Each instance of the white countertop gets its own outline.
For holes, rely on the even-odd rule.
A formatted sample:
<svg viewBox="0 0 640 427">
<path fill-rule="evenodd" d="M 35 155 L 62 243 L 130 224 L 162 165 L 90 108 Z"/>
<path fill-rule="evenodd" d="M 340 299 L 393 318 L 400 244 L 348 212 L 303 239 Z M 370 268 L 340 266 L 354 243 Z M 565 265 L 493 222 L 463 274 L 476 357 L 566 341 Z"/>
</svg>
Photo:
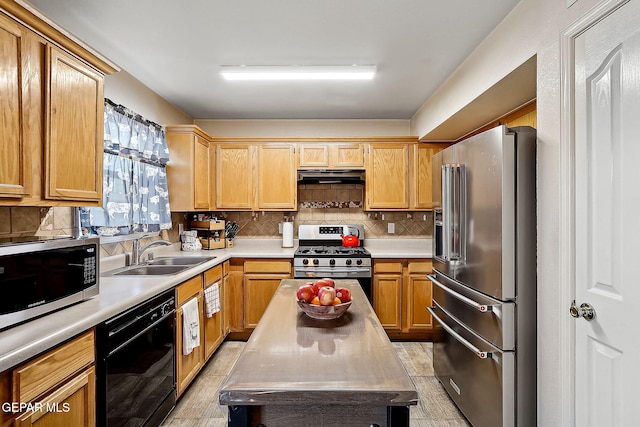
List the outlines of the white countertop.
<svg viewBox="0 0 640 427">
<path fill-rule="evenodd" d="M 100 294 L 89 300 L 0 332 L 0 372 L 13 367 L 32 357 L 37 355 L 150 298 L 194 276 L 231 258 L 292 258 L 298 241 L 294 241 L 294 248 L 281 248 L 281 239 L 247 239 L 239 238 L 234 240 L 234 247 L 230 249 L 206 250 L 191 252 L 182 252 L 179 243 L 169 247 L 159 247 L 149 250 L 157 256 L 208 256 L 216 258 L 173 275 L 159 276 L 116 276 L 100 278 Z M 375 258 L 431 258 L 431 239 L 366 239 L 365 246 Z M 120 255 L 101 260 L 101 272 L 124 266 L 125 259 L 124 255 Z"/>
</svg>

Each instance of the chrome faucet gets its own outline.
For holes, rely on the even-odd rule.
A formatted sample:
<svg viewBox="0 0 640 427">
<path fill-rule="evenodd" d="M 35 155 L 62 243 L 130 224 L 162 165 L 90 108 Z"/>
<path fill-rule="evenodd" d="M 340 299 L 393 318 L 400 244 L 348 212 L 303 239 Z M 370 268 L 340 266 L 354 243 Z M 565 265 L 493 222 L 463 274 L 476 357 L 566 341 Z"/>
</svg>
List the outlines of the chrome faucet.
<svg viewBox="0 0 640 427">
<path fill-rule="evenodd" d="M 153 246 L 159 245 L 168 246 L 174 244 L 166 240 L 156 240 L 144 245 L 141 249 L 140 245 L 140 241 L 142 238 L 149 237 L 148 235 L 144 235 L 139 238 L 133 240 L 131 256 L 130 265 L 139 265 L 143 253 L 148 249 Z"/>
</svg>

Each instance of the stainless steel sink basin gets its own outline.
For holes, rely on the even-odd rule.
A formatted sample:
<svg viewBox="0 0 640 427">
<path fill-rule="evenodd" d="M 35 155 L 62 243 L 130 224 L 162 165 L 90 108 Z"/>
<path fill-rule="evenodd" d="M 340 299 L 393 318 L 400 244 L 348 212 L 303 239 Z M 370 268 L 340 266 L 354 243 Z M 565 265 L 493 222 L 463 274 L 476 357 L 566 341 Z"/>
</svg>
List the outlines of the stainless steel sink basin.
<svg viewBox="0 0 640 427">
<path fill-rule="evenodd" d="M 213 259 L 216 257 L 199 257 L 195 256 L 191 257 L 189 256 L 181 256 L 179 257 L 159 257 L 147 262 L 147 265 L 156 266 L 191 266 L 196 265 Z"/>
<path fill-rule="evenodd" d="M 191 267 L 187 265 L 142 265 L 140 266 L 135 266 L 127 267 L 120 271 L 115 272 L 112 274 L 106 274 L 109 275 L 117 276 L 124 275 L 168 275 L 175 274 L 184 270 Z"/>
<path fill-rule="evenodd" d="M 160 257 L 143 264 L 135 266 L 129 266 L 109 271 L 103 274 L 105 276 L 144 275 L 169 275 L 178 273 L 184 270 L 213 259 L 217 257 L 201 256 L 179 256 L 177 257 Z"/>
</svg>

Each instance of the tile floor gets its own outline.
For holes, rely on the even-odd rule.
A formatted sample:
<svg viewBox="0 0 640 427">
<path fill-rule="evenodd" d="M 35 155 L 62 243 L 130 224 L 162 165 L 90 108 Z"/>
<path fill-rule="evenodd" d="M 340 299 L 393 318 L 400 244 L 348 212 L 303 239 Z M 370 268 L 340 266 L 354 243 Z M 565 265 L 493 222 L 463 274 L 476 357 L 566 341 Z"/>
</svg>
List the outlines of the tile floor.
<svg viewBox="0 0 640 427">
<path fill-rule="evenodd" d="M 218 390 L 244 346 L 244 342 L 234 341 L 225 341 L 195 380 L 178 403 L 176 407 L 163 424 L 163 426 L 180 427 L 220 427 L 227 426 L 227 407 L 218 405 Z M 432 365 L 432 343 L 422 342 L 394 342 L 393 344 L 408 374 L 415 384 L 419 397 L 418 405 L 410 407 L 410 427 L 470 427 L 468 423 L 450 400 L 442 387 L 434 376 Z"/>
</svg>

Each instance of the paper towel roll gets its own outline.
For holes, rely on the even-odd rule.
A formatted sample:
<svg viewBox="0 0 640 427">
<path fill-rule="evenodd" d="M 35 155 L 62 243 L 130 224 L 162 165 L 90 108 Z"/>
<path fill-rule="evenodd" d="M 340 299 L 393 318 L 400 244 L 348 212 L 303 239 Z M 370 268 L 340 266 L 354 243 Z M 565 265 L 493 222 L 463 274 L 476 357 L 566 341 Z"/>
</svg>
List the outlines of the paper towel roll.
<svg viewBox="0 0 640 427">
<path fill-rule="evenodd" d="M 291 248 L 294 246 L 293 241 L 293 223 L 291 222 L 285 222 L 283 223 L 282 232 L 283 230 L 282 237 L 282 247 L 285 248 Z"/>
</svg>

